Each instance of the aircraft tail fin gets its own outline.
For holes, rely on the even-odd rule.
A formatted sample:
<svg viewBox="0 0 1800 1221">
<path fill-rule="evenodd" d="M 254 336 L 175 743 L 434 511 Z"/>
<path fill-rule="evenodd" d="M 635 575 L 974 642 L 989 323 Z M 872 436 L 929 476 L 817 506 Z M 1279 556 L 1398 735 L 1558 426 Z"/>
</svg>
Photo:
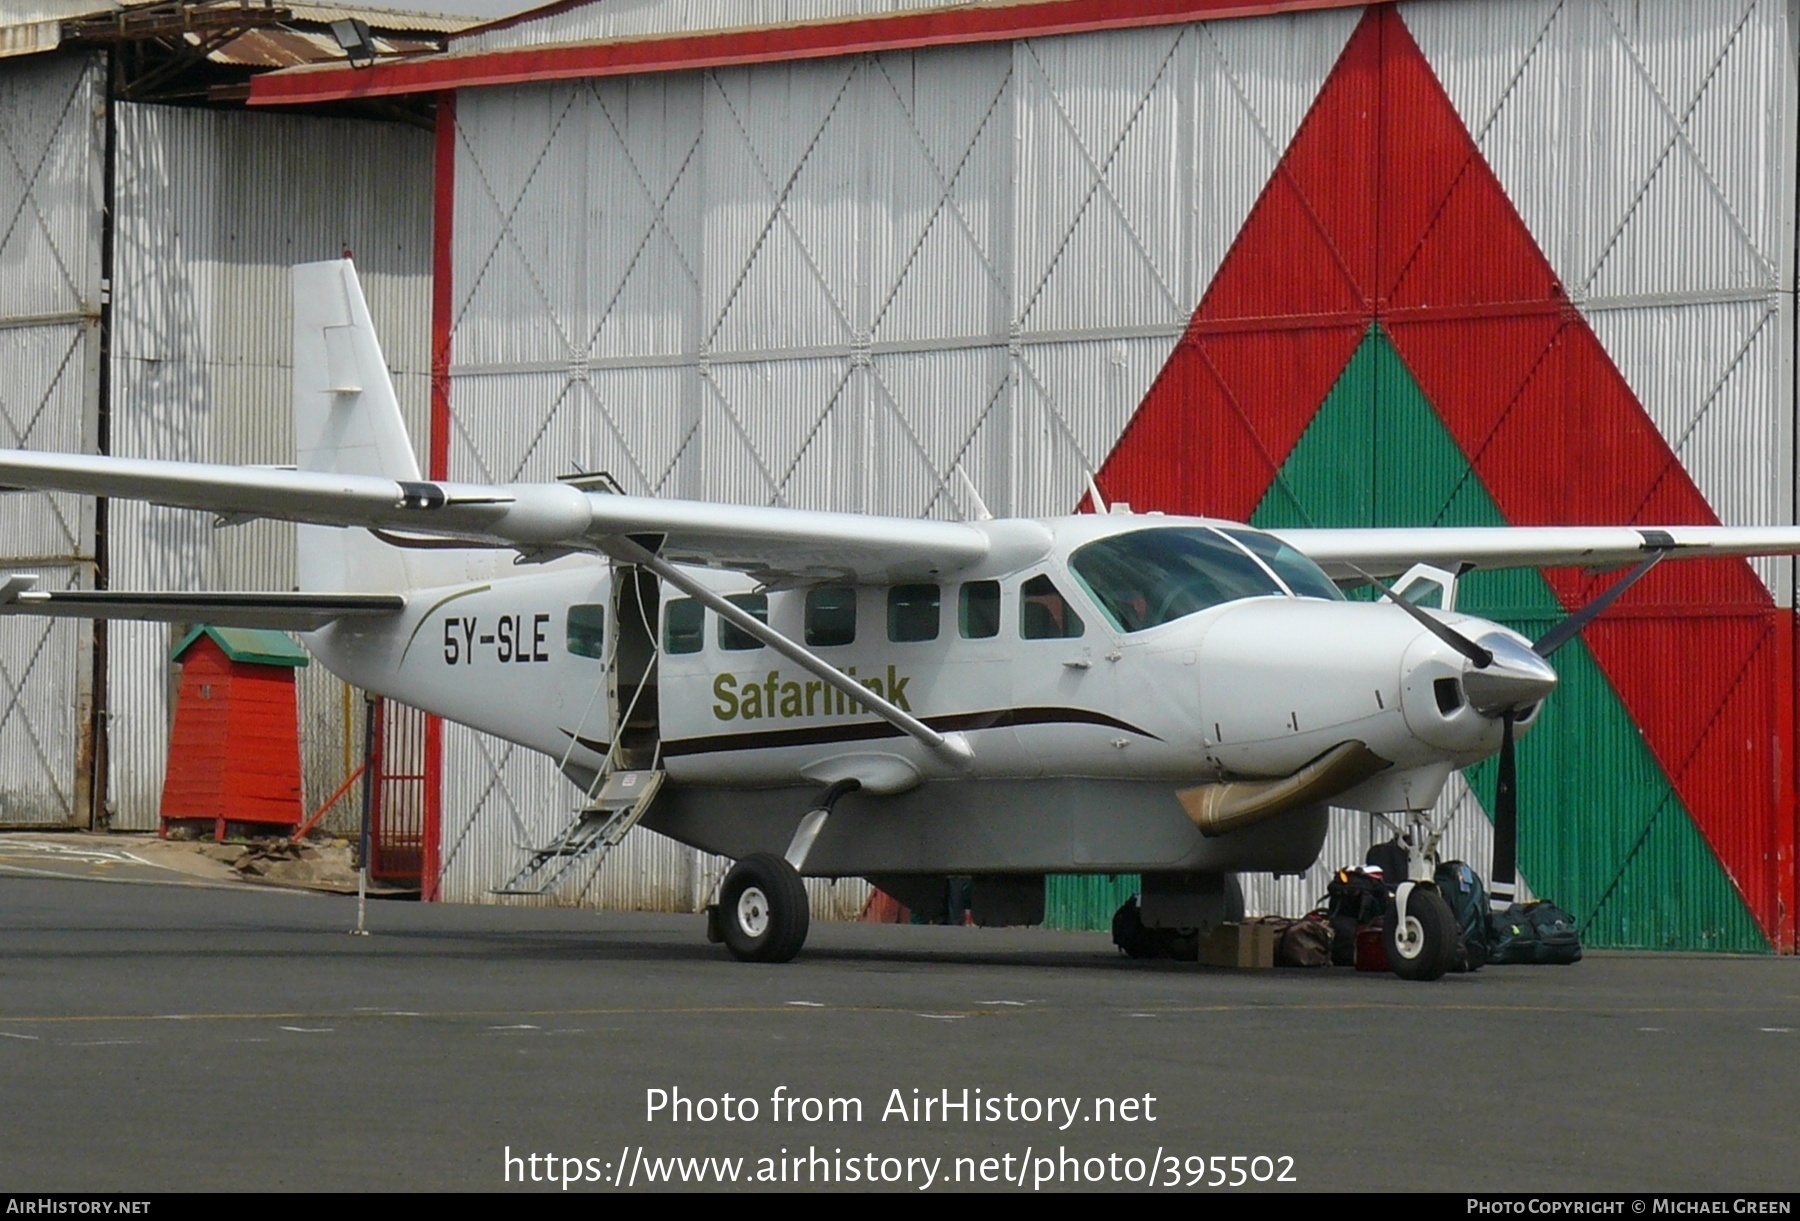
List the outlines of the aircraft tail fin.
<svg viewBox="0 0 1800 1221">
<path fill-rule="evenodd" d="M 353 264 L 344 259 L 296 266 L 293 271 L 294 304 L 293 405 L 298 469 L 307 472 L 377 476 L 413 482 L 422 478 L 381 348 Z M 299 585 L 302 591 L 399 591 L 411 585 L 406 554 L 363 530 L 304 525 L 298 527 Z"/>
</svg>

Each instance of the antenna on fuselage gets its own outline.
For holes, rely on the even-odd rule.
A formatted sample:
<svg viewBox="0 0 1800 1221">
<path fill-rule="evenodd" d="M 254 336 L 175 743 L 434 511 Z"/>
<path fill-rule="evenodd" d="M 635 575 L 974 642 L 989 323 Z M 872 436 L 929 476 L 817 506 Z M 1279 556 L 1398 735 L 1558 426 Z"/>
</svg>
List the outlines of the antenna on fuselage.
<svg viewBox="0 0 1800 1221">
<path fill-rule="evenodd" d="M 1109 511 L 1108 507 L 1098 488 L 1094 476 L 1091 472 L 1084 472 L 1094 513 L 1105 516 Z"/>
<path fill-rule="evenodd" d="M 959 462 L 954 466 L 954 470 L 961 479 L 963 486 L 974 506 L 974 520 L 985 521 L 993 519 L 993 515 L 979 493 L 976 487 Z"/>
</svg>

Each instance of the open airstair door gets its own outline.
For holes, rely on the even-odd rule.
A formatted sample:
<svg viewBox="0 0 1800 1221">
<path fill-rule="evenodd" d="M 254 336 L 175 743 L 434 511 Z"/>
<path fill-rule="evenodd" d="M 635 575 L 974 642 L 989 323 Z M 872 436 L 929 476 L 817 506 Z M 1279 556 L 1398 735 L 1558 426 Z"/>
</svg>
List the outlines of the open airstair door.
<svg viewBox="0 0 1800 1221">
<path fill-rule="evenodd" d="M 571 626 L 571 650 L 587 657 L 604 656 L 610 744 L 606 758 L 589 786 L 582 805 L 555 838 L 542 846 L 522 844 L 527 859 L 505 883 L 489 892 L 505 896 L 536 896 L 552 892 L 568 878 L 583 878 L 577 901 L 592 887 L 610 853 L 648 812 L 665 777 L 659 766 L 658 625 L 660 621 L 660 582 L 653 572 L 620 563 L 613 568 L 610 605 L 605 608 L 613 626 L 610 648 L 603 648 L 595 606 L 571 607 L 571 625 L 580 624 L 585 633 L 576 649 L 577 630 Z"/>
<path fill-rule="evenodd" d="M 638 567 L 620 564 L 614 570 L 612 611 L 617 638 L 607 678 L 612 741 L 617 742 L 613 770 L 646 770 L 656 767 L 659 741 L 658 659 L 657 634 L 660 609 L 660 582 L 653 573 Z"/>
</svg>

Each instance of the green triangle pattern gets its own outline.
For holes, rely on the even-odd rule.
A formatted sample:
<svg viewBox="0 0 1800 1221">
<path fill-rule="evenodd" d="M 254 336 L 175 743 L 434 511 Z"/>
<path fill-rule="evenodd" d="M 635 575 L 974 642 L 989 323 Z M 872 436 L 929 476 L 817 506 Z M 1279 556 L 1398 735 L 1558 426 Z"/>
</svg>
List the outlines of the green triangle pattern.
<svg viewBox="0 0 1800 1221">
<path fill-rule="evenodd" d="M 1770 945 L 1587 648 L 1578 638 L 1555 656 L 1561 685 L 1517 750 L 1520 785 L 1519 866 L 1534 892 L 1570 910 L 1582 924 L 1584 943 L 1597 947 L 1670 948 L 1770 952 Z M 1370 329 L 1250 518 L 1257 527 L 1504 526 L 1505 519 L 1378 324 Z M 1537 638 L 1566 613 L 1540 573 L 1530 569 L 1473 573 L 1459 587 L 1459 607 Z M 1485 812 L 1493 805 L 1497 762 L 1490 760 L 1467 772 Z"/>
</svg>

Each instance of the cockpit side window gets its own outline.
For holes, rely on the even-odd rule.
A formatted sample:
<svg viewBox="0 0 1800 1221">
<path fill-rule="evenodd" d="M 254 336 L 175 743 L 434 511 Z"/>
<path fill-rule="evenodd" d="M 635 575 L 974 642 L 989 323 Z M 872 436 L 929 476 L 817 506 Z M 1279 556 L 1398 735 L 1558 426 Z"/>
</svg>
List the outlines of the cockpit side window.
<svg viewBox="0 0 1800 1221">
<path fill-rule="evenodd" d="M 1232 600 L 1261 596 L 1284 596 L 1289 592 L 1257 558 L 1219 533 L 1210 529 L 1173 527 L 1142 530 L 1099 539 L 1074 551 L 1069 565 L 1113 623 L 1124 633 L 1144 631 Z"/>
<path fill-rule="evenodd" d="M 1025 639 L 1056 639 L 1081 637 L 1084 633 L 1085 625 L 1073 607 L 1045 574 L 1025 581 L 1020 590 L 1020 636 Z"/>
</svg>

